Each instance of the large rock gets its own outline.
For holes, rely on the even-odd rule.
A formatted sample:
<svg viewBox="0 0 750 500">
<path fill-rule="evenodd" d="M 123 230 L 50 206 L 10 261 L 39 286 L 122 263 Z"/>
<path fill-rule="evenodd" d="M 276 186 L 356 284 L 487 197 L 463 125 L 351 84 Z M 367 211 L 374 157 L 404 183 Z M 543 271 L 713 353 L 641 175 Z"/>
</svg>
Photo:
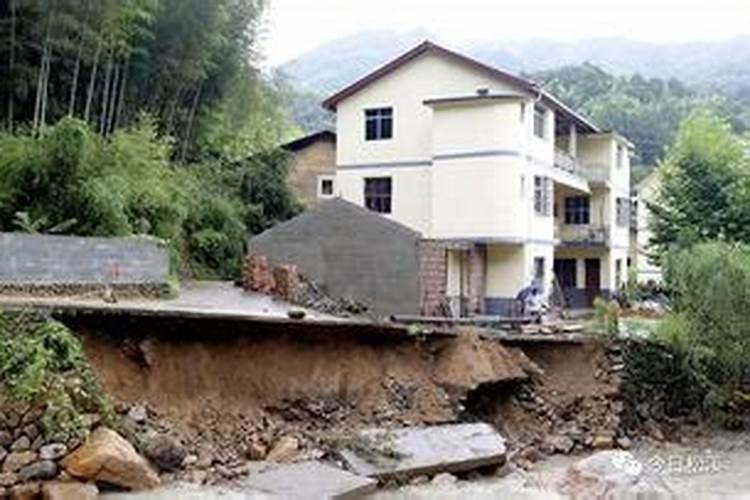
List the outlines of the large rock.
<svg viewBox="0 0 750 500">
<path fill-rule="evenodd" d="M 437 474 L 443 472 L 462 472 L 486 466 L 503 464 L 506 459 L 506 450 L 505 441 L 489 424 L 479 423 L 401 429 L 392 431 L 375 429 L 362 432 L 354 439 L 351 447 L 342 453 L 351 470 L 360 475 L 381 479 L 398 478 Z"/>
<path fill-rule="evenodd" d="M 7 455 L 2 467 L 2 472 L 17 472 L 22 468 L 36 461 L 37 459 L 37 453 L 30 451 L 26 451 L 22 452 L 13 452 Z"/>
<path fill-rule="evenodd" d="M 183 461 L 187 455 L 187 451 L 177 439 L 166 435 L 158 434 L 147 439 L 142 449 L 146 456 L 163 471 L 173 471 L 182 467 Z"/>
<path fill-rule="evenodd" d="M 62 461 L 62 465 L 69 474 L 75 477 L 87 480 L 99 481 L 134 490 L 152 489 L 160 485 L 159 477 L 149 464 L 146 459 L 139 455 L 131 444 L 114 431 L 104 427 L 100 427 L 94 431 L 85 443 Z"/>
<path fill-rule="evenodd" d="M 361 477 L 333 467 L 316 462 L 302 462 L 294 464 L 272 464 L 262 465 L 242 483 L 243 488 L 248 488 L 253 491 L 270 495 L 274 498 L 303 499 L 314 499 L 325 498 L 329 499 L 358 498 L 376 489 L 377 482 L 369 478 Z"/>
<path fill-rule="evenodd" d="M 43 485 L 42 490 L 42 496 L 44 500 L 93 500 L 97 498 L 98 494 L 98 488 L 93 484 L 88 484 L 77 482 L 50 482 Z"/>
<path fill-rule="evenodd" d="M 599 499 L 610 498 L 675 498 L 674 494 L 668 484 L 655 472 L 640 462 L 629 452 L 617 450 L 600 452 L 580 461 L 569 468 L 558 482 L 557 487 L 558 492 L 566 497 Z"/>
<path fill-rule="evenodd" d="M 49 460 L 44 460 L 35 462 L 20 469 L 18 475 L 21 480 L 25 482 L 33 480 L 47 480 L 55 478 L 57 476 L 58 470 L 57 464 L 53 461 Z"/>
<path fill-rule="evenodd" d="M 299 439 L 289 436 L 284 436 L 278 441 L 267 455 L 266 460 L 273 462 L 288 462 L 293 460 L 299 453 Z"/>
</svg>

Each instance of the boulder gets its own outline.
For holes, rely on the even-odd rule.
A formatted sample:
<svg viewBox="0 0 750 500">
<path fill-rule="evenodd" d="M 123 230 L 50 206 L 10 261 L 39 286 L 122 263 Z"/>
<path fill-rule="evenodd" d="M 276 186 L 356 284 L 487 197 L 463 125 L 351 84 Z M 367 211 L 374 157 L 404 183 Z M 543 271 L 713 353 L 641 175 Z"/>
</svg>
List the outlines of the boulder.
<svg viewBox="0 0 750 500">
<path fill-rule="evenodd" d="M 11 500 L 35 500 L 39 497 L 41 490 L 41 485 L 38 483 L 27 483 L 21 484 L 15 486 L 10 489 L 10 494 L 9 496 Z"/>
<path fill-rule="evenodd" d="M 22 435 L 11 444 L 10 449 L 12 451 L 25 451 L 31 449 L 31 441 L 28 436 Z"/>
<path fill-rule="evenodd" d="M 394 430 L 384 429 L 371 429 L 359 432 L 354 440 L 355 446 L 342 450 L 341 453 L 349 469 L 360 475 L 382 480 L 413 477 L 420 475 L 434 475 L 444 472 L 455 473 L 469 471 L 488 466 L 500 466 L 506 461 L 506 450 L 505 441 L 492 426 L 484 423 L 474 423 L 398 429 Z"/>
<path fill-rule="evenodd" d="M 17 474 L 12 472 L 4 472 L 0 474 L 0 487 L 9 487 L 17 484 L 20 480 Z"/>
<path fill-rule="evenodd" d="M 8 448 L 13 442 L 13 435 L 9 432 L 1 429 L 0 434 L 0 447 Z"/>
<path fill-rule="evenodd" d="M 27 451 L 23 452 L 11 452 L 6 458 L 3 464 L 2 471 L 5 472 L 17 472 L 22 468 L 36 461 L 38 456 L 35 452 Z"/>
<path fill-rule="evenodd" d="M 157 434 L 146 441 L 143 448 L 144 453 L 152 462 L 156 464 L 161 471 L 173 471 L 182 467 L 183 462 L 187 455 L 187 451 L 183 445 L 175 439 L 167 435 Z"/>
<path fill-rule="evenodd" d="M 143 490 L 155 488 L 160 485 L 159 477 L 146 460 L 138 454 L 132 445 L 114 431 L 104 427 L 99 427 L 93 432 L 85 443 L 62 461 L 62 465 L 69 474 L 81 479 L 106 482 L 121 487 L 134 490 Z"/>
<path fill-rule="evenodd" d="M 43 446 L 39 449 L 39 458 L 42 460 L 57 460 L 63 458 L 67 453 L 68 449 L 66 445 L 61 443 L 52 443 L 47 445 Z"/>
<path fill-rule="evenodd" d="M 290 436 L 284 436 L 278 441 L 267 455 L 266 460 L 272 462 L 288 462 L 295 458 L 299 452 L 299 440 Z"/>
<path fill-rule="evenodd" d="M 51 482 L 45 484 L 42 489 L 42 496 L 44 500 L 93 500 L 97 498 L 98 494 L 98 488 L 93 484 L 89 484 L 77 482 Z"/>
<path fill-rule="evenodd" d="M 57 476 L 58 470 L 57 464 L 53 461 L 49 460 L 44 460 L 35 462 L 20 469 L 18 475 L 21 480 L 25 482 L 33 480 L 49 480 L 54 478 Z"/>
<path fill-rule="evenodd" d="M 571 498 L 675 498 L 674 493 L 666 482 L 655 472 L 637 460 L 630 452 L 618 450 L 611 450 L 597 453 L 576 463 L 568 469 L 557 483 L 556 488 L 561 495 Z"/>
</svg>

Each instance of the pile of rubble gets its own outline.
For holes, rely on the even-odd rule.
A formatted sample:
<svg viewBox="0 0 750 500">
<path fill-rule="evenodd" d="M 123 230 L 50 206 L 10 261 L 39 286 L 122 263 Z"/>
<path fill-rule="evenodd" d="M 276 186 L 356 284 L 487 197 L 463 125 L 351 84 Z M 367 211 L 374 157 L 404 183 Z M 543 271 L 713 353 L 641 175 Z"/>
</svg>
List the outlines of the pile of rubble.
<svg viewBox="0 0 750 500">
<path fill-rule="evenodd" d="M 88 499 L 97 497 L 98 491 L 97 484 L 105 483 L 121 489 L 137 490 L 150 489 L 160 485 L 159 478 L 146 459 L 137 453 L 133 446 L 116 432 L 101 425 L 97 415 L 86 415 L 87 422 L 94 430 L 84 441 L 73 439 L 63 442 L 52 440 L 45 436 L 42 422 L 43 410 L 15 405 L 0 412 L 0 498 Z"/>
<path fill-rule="evenodd" d="M 537 372 L 529 382 L 509 388 L 509 393 L 498 405 L 488 410 L 485 404 L 485 418 L 492 418 L 511 442 L 511 459 L 523 468 L 528 468 L 546 455 L 579 453 L 590 450 L 601 450 L 615 448 L 629 449 L 636 435 L 623 429 L 622 417 L 626 404 L 620 393 L 621 377 L 624 367 L 621 348 L 617 345 L 610 345 L 593 363 L 589 390 L 572 391 L 566 390 L 563 383 L 555 383 L 555 373 L 546 374 L 542 368 L 537 366 Z"/>
<path fill-rule="evenodd" d="M 350 298 L 335 298 L 330 296 L 320 287 L 300 274 L 296 266 L 291 264 L 271 266 L 264 255 L 249 254 L 246 260 L 243 272 L 242 285 L 246 291 L 267 294 L 288 302 L 324 313 L 342 316 L 363 315 L 369 310 L 365 305 Z"/>
</svg>

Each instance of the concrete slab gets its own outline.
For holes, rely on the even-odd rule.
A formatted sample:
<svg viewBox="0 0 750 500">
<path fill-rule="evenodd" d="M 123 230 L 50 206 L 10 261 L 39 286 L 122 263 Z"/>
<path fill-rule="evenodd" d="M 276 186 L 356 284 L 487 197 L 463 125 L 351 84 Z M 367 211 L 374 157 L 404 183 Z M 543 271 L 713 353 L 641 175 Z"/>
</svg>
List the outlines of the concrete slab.
<svg viewBox="0 0 750 500">
<path fill-rule="evenodd" d="M 342 453 L 352 471 L 358 474 L 382 480 L 386 479 L 435 474 L 442 472 L 460 472 L 490 465 L 500 465 L 506 461 L 506 448 L 505 441 L 492 426 L 482 423 L 439 426 L 393 430 L 373 429 L 364 431 L 360 434 L 366 446 L 372 445 L 375 452 L 365 451 L 358 445 L 358 451 L 346 450 Z"/>
<path fill-rule="evenodd" d="M 254 474 L 244 481 L 242 487 L 278 498 L 299 500 L 336 499 L 358 498 L 367 493 L 374 491 L 377 486 L 377 482 L 370 478 L 358 476 L 342 470 L 317 462 L 311 461 L 292 464 L 271 464 Z"/>
</svg>

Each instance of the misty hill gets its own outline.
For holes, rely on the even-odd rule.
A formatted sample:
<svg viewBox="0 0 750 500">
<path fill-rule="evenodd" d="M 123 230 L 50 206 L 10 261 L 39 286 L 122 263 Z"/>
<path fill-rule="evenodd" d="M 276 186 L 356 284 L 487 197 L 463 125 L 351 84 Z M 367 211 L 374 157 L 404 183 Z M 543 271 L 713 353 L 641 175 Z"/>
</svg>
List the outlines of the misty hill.
<svg viewBox="0 0 750 500">
<path fill-rule="evenodd" d="M 604 38 L 568 43 L 540 40 L 517 42 L 489 42 L 454 48 L 489 64 L 516 72 L 531 72 L 590 62 L 616 75 L 639 73 L 645 77 L 676 78 L 695 86 L 720 88 L 734 91 L 742 87 L 750 87 L 750 36 L 722 42 L 700 42 L 666 45 L 646 43 L 619 38 Z M 299 85 L 320 94 L 327 94 L 338 89 L 428 38 L 440 43 L 439 39 L 420 31 L 401 33 L 382 31 L 371 31 L 339 39 L 325 44 L 283 65 L 279 69 Z"/>
</svg>

